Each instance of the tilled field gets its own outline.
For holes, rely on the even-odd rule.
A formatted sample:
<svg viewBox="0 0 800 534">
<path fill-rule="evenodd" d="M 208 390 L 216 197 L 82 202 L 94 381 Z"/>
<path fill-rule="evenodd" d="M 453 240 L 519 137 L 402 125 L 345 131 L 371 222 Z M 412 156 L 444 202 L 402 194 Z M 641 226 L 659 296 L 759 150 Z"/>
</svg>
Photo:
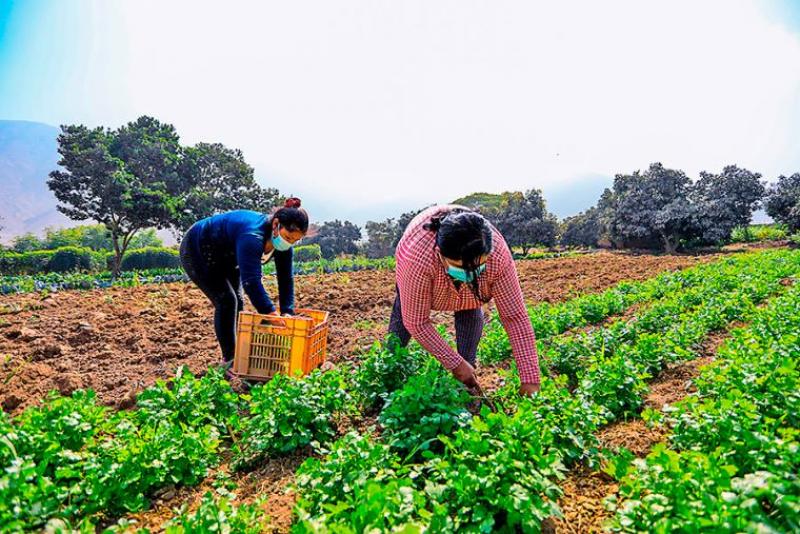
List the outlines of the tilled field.
<svg viewBox="0 0 800 534">
<path fill-rule="evenodd" d="M 0 300 L 0 403 L 6 412 L 17 413 L 55 388 L 65 395 L 78 388 L 93 388 L 103 403 L 121 408 L 131 407 L 137 393 L 160 378 L 171 377 L 178 366 L 187 364 L 193 372 L 201 372 L 219 359 L 212 323 L 213 309 L 200 291 L 190 284 L 167 285 L 85 291 L 69 291 L 47 296 L 36 294 L 4 296 Z M 385 271 L 297 277 L 297 306 L 330 310 L 332 316 L 329 357 L 333 361 L 352 357 L 384 335 L 394 297 L 394 273 Z M 657 256 L 599 253 L 581 257 L 519 262 L 518 269 L 527 302 L 561 301 L 577 293 L 600 291 L 623 280 L 642 280 L 661 272 L 712 260 L 716 256 Z M 276 294 L 274 280 L 267 278 L 268 292 Z"/>
</svg>

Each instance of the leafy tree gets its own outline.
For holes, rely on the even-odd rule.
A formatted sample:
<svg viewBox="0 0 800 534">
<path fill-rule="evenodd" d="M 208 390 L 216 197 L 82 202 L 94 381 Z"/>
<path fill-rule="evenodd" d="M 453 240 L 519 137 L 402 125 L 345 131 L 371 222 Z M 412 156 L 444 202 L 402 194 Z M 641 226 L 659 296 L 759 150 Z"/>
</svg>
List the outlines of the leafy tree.
<svg viewBox="0 0 800 534">
<path fill-rule="evenodd" d="M 221 144 L 201 143 L 184 149 L 181 172 L 188 190 L 173 225 L 175 232 L 181 235 L 198 220 L 222 212 L 239 209 L 247 209 L 265 212 L 269 212 L 273 206 L 280 204 L 283 200 L 277 189 L 264 188 L 255 181 L 254 170 L 245 160 L 241 150 L 228 148 Z"/>
<path fill-rule="evenodd" d="M 367 235 L 367 243 L 365 244 L 364 251 L 367 256 L 371 258 L 381 258 L 394 255 L 396 248 L 406 229 L 412 220 L 420 213 L 430 206 L 424 208 L 403 213 L 397 220 L 390 218 L 380 222 L 370 221 L 366 223 L 365 228 Z"/>
<path fill-rule="evenodd" d="M 113 131 L 102 128 L 90 129 L 82 125 L 62 125 L 62 132 L 58 138 L 61 170 L 51 171 L 48 184 L 60 203 L 57 209 L 74 220 L 95 220 L 104 224 L 110 232 L 115 255 L 113 273 L 118 276 L 122 258 L 136 233 L 147 227 L 167 228 L 172 224 L 183 193 L 186 188 L 180 172 L 181 152 L 178 135 L 173 127 L 149 117 L 144 116 Z"/>
<path fill-rule="evenodd" d="M 365 254 L 371 258 L 381 258 L 393 255 L 395 250 L 394 240 L 396 236 L 396 231 L 397 225 L 394 219 L 390 218 L 380 222 L 370 221 L 366 223 L 365 228 L 367 235 L 367 241 L 364 248 Z"/>
<path fill-rule="evenodd" d="M 613 247 L 619 247 L 620 245 L 614 238 L 611 231 L 615 207 L 615 198 L 612 189 L 606 188 L 597 203 L 597 221 L 600 228 L 600 234 L 598 242 L 599 246 L 604 246 L 609 245 Z"/>
<path fill-rule="evenodd" d="M 777 222 L 786 225 L 790 232 L 795 232 L 800 231 L 800 173 L 795 173 L 790 176 L 780 176 L 777 182 L 770 186 L 765 203 L 767 214 Z"/>
<path fill-rule="evenodd" d="M 392 242 L 392 246 L 395 250 L 408 226 L 415 217 L 430 206 L 424 208 L 404 213 L 398 218 L 397 223 L 394 229 L 394 236 Z M 394 249 L 392 253 L 394 253 Z"/>
<path fill-rule="evenodd" d="M 83 225 L 67 228 L 46 228 L 43 243 L 43 248 L 48 249 L 54 249 L 69 246 L 86 247 L 96 250 L 110 250 L 114 247 L 111 239 L 110 234 L 104 225 L 100 224 L 94 225 Z"/>
<path fill-rule="evenodd" d="M 516 193 L 508 197 L 507 204 L 500 209 L 495 216 L 489 216 L 511 247 L 522 247 L 525 254 L 531 248 L 537 245 L 552 246 L 556 243 L 558 224 L 556 217 L 547 211 L 545 201 L 540 190 L 532 189 L 524 194 Z"/>
<path fill-rule="evenodd" d="M 614 209 L 610 231 L 613 239 L 629 245 L 649 247 L 661 243 L 666 252 L 671 253 L 675 251 L 681 239 L 691 236 L 695 213 L 694 207 L 689 203 L 689 193 L 691 189 L 691 181 L 683 171 L 665 168 L 661 163 L 652 163 L 646 172 L 637 171 L 630 175 L 616 175 L 613 188 L 613 203 Z"/>
<path fill-rule="evenodd" d="M 151 228 L 140 231 L 131 239 L 130 248 L 135 249 L 139 249 L 149 247 L 163 247 L 164 245 L 162 239 L 157 234 L 156 229 Z"/>
<path fill-rule="evenodd" d="M 11 250 L 20 253 L 29 252 L 35 250 L 40 250 L 44 248 L 42 240 L 33 233 L 29 232 L 15 237 L 12 242 Z"/>
<path fill-rule="evenodd" d="M 108 251 L 113 250 L 113 243 L 110 232 L 102 223 L 92 225 L 82 225 L 66 228 L 46 228 L 44 238 L 40 239 L 31 233 L 18 237 L 18 247 L 20 251 L 39 250 L 52 250 L 64 247 L 76 247 L 89 248 L 96 251 L 104 250 Z M 131 240 L 128 248 L 163 247 L 163 242 L 157 235 L 155 229 L 151 228 L 138 232 Z"/>
<path fill-rule="evenodd" d="M 765 193 L 765 185 L 760 181 L 761 175 L 732 165 L 724 168 L 721 174 L 701 172 L 699 181 L 692 187 L 690 197 L 696 211 L 695 225 L 701 241 L 712 243 L 728 242 L 734 229 L 739 226 L 747 226 Z"/>
<path fill-rule="evenodd" d="M 569 247 L 597 247 L 603 233 L 603 226 L 600 219 L 600 211 L 598 207 L 593 207 L 579 214 L 565 219 L 561 226 L 561 234 L 560 241 L 561 245 Z"/>
<path fill-rule="evenodd" d="M 357 243 L 362 237 L 361 231 L 359 227 L 348 221 L 333 220 L 335 221 L 326 222 L 319 227 L 314 236 L 306 240 L 306 244 L 318 244 L 321 250 L 322 256 L 327 259 L 331 259 L 342 254 L 355 254 L 359 251 Z"/>
</svg>

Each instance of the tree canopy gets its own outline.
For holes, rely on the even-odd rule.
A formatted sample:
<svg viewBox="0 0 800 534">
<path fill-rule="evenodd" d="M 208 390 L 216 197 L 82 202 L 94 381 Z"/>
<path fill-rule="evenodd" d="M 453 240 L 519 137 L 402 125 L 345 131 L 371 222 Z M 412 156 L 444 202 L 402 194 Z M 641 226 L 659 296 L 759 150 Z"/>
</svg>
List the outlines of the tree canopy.
<svg viewBox="0 0 800 534">
<path fill-rule="evenodd" d="M 114 272 L 118 274 L 121 259 L 136 234 L 146 228 L 170 229 L 180 234 L 198 219 L 232 209 L 254 209 L 268 212 L 280 199 L 277 189 L 264 189 L 254 181 L 253 170 L 245 161 L 241 152 L 218 144 L 200 143 L 192 147 L 183 147 L 174 127 L 150 117 L 145 116 L 114 130 L 100 127 L 91 129 L 81 125 L 64 125 L 58 139 L 61 168 L 50 173 L 48 184 L 59 202 L 58 210 L 74 220 L 92 220 L 102 223 L 108 230 L 115 253 Z"/>
</svg>

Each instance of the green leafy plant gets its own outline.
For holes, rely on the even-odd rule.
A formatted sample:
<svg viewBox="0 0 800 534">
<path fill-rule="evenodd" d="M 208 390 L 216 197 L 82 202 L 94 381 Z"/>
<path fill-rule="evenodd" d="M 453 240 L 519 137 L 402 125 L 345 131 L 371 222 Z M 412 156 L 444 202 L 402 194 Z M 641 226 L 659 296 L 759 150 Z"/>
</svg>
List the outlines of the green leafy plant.
<svg viewBox="0 0 800 534">
<path fill-rule="evenodd" d="M 353 382 L 354 388 L 363 407 L 368 411 L 376 409 L 382 406 L 387 396 L 404 385 L 407 379 L 420 370 L 423 363 L 430 357 L 419 348 L 412 345 L 408 348 L 400 347 L 397 341 L 390 340 L 386 343 L 375 343 L 355 371 Z"/>
<path fill-rule="evenodd" d="M 302 378 L 277 375 L 265 385 L 252 388 L 248 417 L 242 422 L 242 435 L 235 447 L 234 465 L 238 469 L 244 469 L 265 458 L 285 454 L 313 443 L 322 443 L 332 440 L 336 435 L 336 415 L 352 412 L 354 405 L 352 397 L 347 389 L 344 372 L 340 369 L 323 373 L 317 370 Z"/>
<path fill-rule="evenodd" d="M 389 395 L 378 419 L 383 428 L 383 437 L 395 448 L 406 451 L 418 451 L 436 448 L 440 444 L 436 438 L 441 434 L 448 435 L 469 422 L 471 415 L 466 407 L 471 397 L 465 388 L 447 371 L 437 362 L 430 360 L 418 375 L 412 376 L 401 389 L 395 391 Z"/>
<path fill-rule="evenodd" d="M 199 506 L 194 512 L 190 513 L 184 508 L 177 517 L 169 521 L 165 526 L 165 534 L 190 534 L 200 532 L 210 532 L 252 534 L 257 534 L 265 531 L 269 525 L 260 503 L 240 505 L 236 506 L 228 499 L 224 497 L 215 498 L 213 494 L 205 493 Z"/>
</svg>

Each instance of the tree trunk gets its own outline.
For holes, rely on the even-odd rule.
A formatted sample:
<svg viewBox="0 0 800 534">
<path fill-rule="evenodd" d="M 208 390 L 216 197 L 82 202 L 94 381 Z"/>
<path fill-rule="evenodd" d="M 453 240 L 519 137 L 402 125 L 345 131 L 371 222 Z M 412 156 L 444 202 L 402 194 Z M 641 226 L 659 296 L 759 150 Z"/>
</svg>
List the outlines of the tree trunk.
<svg viewBox="0 0 800 534">
<path fill-rule="evenodd" d="M 664 243 L 666 253 L 671 255 L 675 253 L 675 247 L 668 236 L 662 232 L 661 236 Z"/>
<path fill-rule="evenodd" d="M 115 255 L 112 272 L 112 279 L 115 280 L 121 275 L 121 262 L 133 237 L 139 229 L 135 230 L 132 230 L 121 237 L 116 231 L 112 231 L 112 238 L 114 246 Z M 120 245 L 120 238 L 122 239 L 122 243 Z"/>
<path fill-rule="evenodd" d="M 119 243 L 119 237 L 116 232 L 112 232 L 112 240 L 114 247 L 114 252 L 115 254 L 112 266 L 112 280 L 116 280 L 119 276 L 122 256 Z"/>
</svg>

